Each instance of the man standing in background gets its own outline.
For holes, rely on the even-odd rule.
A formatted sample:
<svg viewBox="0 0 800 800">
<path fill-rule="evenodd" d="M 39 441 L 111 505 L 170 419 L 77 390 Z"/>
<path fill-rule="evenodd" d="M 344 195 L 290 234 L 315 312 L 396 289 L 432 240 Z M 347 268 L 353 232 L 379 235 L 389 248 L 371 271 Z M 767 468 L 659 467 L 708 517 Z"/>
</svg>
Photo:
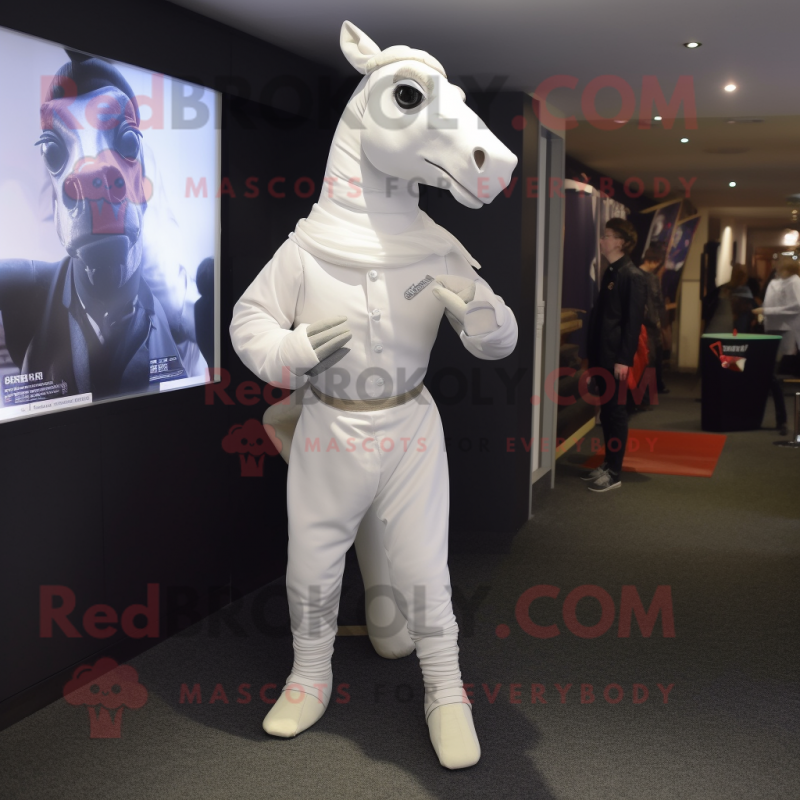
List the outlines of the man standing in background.
<svg viewBox="0 0 800 800">
<path fill-rule="evenodd" d="M 609 264 L 603 275 L 598 296 L 590 315 L 588 338 L 589 367 L 602 370 L 594 379 L 601 402 L 600 420 L 605 442 L 605 462 L 582 478 L 591 482 L 588 488 L 595 492 L 604 492 L 622 486 L 620 478 L 628 434 L 628 418 L 626 406 L 628 372 L 633 364 L 645 311 L 646 293 L 646 275 L 633 264 L 629 256 L 637 244 L 637 234 L 632 224 L 621 218 L 612 218 L 606 224 L 604 233 L 600 240 L 600 249 Z"/>
</svg>

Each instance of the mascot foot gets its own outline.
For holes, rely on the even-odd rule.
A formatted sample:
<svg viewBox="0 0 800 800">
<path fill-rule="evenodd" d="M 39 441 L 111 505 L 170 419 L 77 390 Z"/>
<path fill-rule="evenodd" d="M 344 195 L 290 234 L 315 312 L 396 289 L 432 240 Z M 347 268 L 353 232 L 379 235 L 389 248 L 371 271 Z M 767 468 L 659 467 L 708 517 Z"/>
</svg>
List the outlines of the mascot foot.
<svg viewBox="0 0 800 800">
<path fill-rule="evenodd" d="M 473 723 L 471 706 L 460 702 L 439 706 L 430 713 L 427 722 L 432 744 L 442 766 L 451 769 L 459 769 L 472 766 L 480 760 L 481 750 Z"/>
<path fill-rule="evenodd" d="M 290 739 L 315 724 L 322 716 L 327 708 L 331 693 L 332 683 L 332 674 L 326 682 L 313 682 L 303 678 L 301 683 L 291 673 L 280 696 L 263 721 L 262 726 L 265 732 L 271 735 Z"/>
<path fill-rule="evenodd" d="M 371 643 L 377 654 L 384 658 L 391 659 L 397 659 L 405 657 L 414 652 L 416 648 L 414 643 L 410 636 L 406 623 L 404 623 L 402 629 L 397 633 L 391 636 L 385 636 L 373 635 L 370 629 L 369 621 L 367 627 Z"/>
</svg>

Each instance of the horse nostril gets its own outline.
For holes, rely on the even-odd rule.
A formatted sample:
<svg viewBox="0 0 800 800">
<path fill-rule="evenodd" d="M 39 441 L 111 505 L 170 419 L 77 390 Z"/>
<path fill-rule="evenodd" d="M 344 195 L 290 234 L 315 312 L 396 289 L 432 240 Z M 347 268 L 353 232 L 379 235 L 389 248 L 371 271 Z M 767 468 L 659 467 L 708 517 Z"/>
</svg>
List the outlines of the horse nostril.
<svg viewBox="0 0 800 800">
<path fill-rule="evenodd" d="M 486 154 L 482 149 L 476 148 L 473 153 L 473 158 L 478 169 L 482 169 L 484 163 L 486 158 Z"/>
</svg>

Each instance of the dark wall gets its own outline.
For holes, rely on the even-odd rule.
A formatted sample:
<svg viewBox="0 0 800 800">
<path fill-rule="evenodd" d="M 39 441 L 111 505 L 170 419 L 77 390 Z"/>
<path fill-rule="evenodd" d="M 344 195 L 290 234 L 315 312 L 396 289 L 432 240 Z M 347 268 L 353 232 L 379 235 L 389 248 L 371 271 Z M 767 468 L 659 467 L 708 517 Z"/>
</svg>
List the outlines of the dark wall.
<svg viewBox="0 0 800 800">
<path fill-rule="evenodd" d="M 451 553 L 463 547 L 484 552 L 507 546 L 510 538 L 528 518 L 530 483 L 530 453 L 521 442 L 531 440 L 533 363 L 536 197 L 529 197 L 527 178 L 536 176 L 538 149 L 538 124 L 532 112 L 531 97 L 521 93 L 468 95 L 466 100 L 481 115 L 486 125 L 520 158 L 508 191 L 477 211 L 458 204 L 449 193 L 427 188 L 421 204 L 434 220 L 454 233 L 481 265 L 479 273 L 514 312 L 519 326 L 519 340 L 514 353 L 500 361 L 479 360 L 466 351 L 445 319 L 433 351 L 426 383 L 440 408 L 446 437 L 451 481 Z M 524 128 L 519 125 L 520 117 L 525 119 Z"/>
<path fill-rule="evenodd" d="M 648 233 L 653 217 L 653 213 L 641 214 L 642 210 L 665 201 L 655 199 L 645 194 L 640 197 L 631 197 L 627 194 L 623 183 L 612 179 L 610 196 L 627 206 L 631 213 L 628 219 L 636 229 L 638 237 L 637 245 L 631 256 L 632 260 L 637 264 L 641 262 Z M 565 162 L 565 176 L 579 181 L 586 182 L 601 190 L 601 177 L 607 182 L 608 178 L 596 170 L 567 155 Z M 588 178 L 587 182 L 582 174 Z"/>
<path fill-rule="evenodd" d="M 0 728 L 56 698 L 75 667 L 104 653 L 122 661 L 227 602 L 283 574 L 286 560 L 285 464 L 278 458 L 265 458 L 263 477 L 242 477 L 238 457 L 224 452 L 220 444 L 232 425 L 262 416 L 267 402 L 224 404 L 243 380 L 253 379 L 232 351 L 227 331 L 234 303 L 300 218 L 308 213 L 317 193 L 303 199 L 291 190 L 295 179 L 308 175 L 319 187 L 333 127 L 353 87 L 319 66 L 169 3 L 147 0 L 129 8 L 124 25 L 100 2 L 77 0 L 71 3 L 3 4 L 0 25 L 78 49 L 233 92 L 223 97 L 223 175 L 230 178 L 231 191 L 222 195 L 221 290 L 221 367 L 231 375 L 227 392 L 211 393 L 204 386 L 0 424 Z M 159 584 L 160 629 L 158 638 L 131 639 L 119 633 L 104 639 L 87 636 L 80 622 L 88 606 L 106 603 L 118 612 L 134 603 L 146 603 L 148 583 Z M 39 586 L 65 586 L 74 593 L 76 605 L 69 617 L 83 636 L 70 638 L 56 627 L 52 638 L 39 637 Z M 268 180 L 284 175 L 290 188 L 285 199 L 275 199 L 265 190 Z M 258 177 L 259 196 L 245 197 L 245 179 Z M 267 100 L 272 106 L 235 97 Z"/>
</svg>

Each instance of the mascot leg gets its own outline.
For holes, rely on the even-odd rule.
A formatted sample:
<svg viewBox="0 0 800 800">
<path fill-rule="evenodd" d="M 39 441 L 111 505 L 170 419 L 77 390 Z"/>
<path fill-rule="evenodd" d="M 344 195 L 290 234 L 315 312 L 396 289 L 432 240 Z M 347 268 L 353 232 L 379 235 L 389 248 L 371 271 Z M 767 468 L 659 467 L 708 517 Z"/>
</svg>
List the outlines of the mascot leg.
<svg viewBox="0 0 800 800">
<path fill-rule="evenodd" d="M 424 709 L 432 744 L 442 765 L 452 770 L 472 766 L 480 759 L 480 748 L 473 722 L 471 705 L 465 694 L 458 661 L 457 625 L 452 608 L 449 571 L 447 565 L 449 506 L 449 482 L 444 439 L 439 414 L 427 389 L 420 396 L 424 403 L 412 402 L 381 413 L 380 432 L 395 442 L 395 461 L 382 470 L 380 487 L 373 507 L 378 517 L 386 523 L 385 540 L 390 582 L 408 622 L 408 629 L 420 662 L 425 687 Z M 408 442 L 408 452 L 402 452 L 402 441 Z"/>
<path fill-rule="evenodd" d="M 409 655 L 416 648 L 409 635 L 406 622 L 390 589 L 388 561 L 384 545 L 385 526 L 370 508 L 360 525 L 355 544 L 360 569 L 365 586 L 367 626 L 371 643 L 378 654 L 385 658 L 394 659 Z M 269 407 L 262 418 L 267 434 L 284 460 L 288 463 L 293 437 L 303 404 L 308 396 L 306 385 L 283 401 Z"/>
<path fill-rule="evenodd" d="M 294 665 L 280 696 L 264 720 L 263 729 L 274 736 L 293 737 L 314 724 L 326 710 L 331 694 L 333 680 L 331 662 L 336 632 L 340 593 L 346 553 L 354 541 L 358 527 L 375 494 L 378 478 L 370 461 L 375 455 L 347 451 L 345 444 L 349 436 L 361 441 L 370 435 L 359 418 L 339 424 L 338 411 L 320 403 L 303 406 L 291 444 L 287 490 L 289 525 L 288 560 L 286 581 L 294 649 Z"/>
<path fill-rule="evenodd" d="M 360 569 L 364 583 L 367 627 L 371 643 L 378 654 L 386 659 L 395 659 L 404 657 L 415 651 L 415 645 L 409 634 L 406 620 L 398 605 L 391 587 L 388 557 L 385 548 L 385 525 L 371 507 L 362 521 L 355 540 L 355 546 Z"/>
</svg>

